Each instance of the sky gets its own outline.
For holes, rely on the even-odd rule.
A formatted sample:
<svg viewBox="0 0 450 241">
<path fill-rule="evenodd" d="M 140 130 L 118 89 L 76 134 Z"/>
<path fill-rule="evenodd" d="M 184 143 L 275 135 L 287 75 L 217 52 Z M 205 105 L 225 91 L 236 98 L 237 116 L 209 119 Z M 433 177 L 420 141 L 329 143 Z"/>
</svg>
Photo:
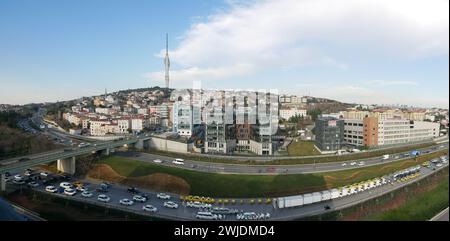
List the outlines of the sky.
<svg viewBox="0 0 450 241">
<path fill-rule="evenodd" d="M 164 63 L 165 33 L 169 34 L 169 52 L 171 63 L 171 88 L 191 88 L 194 81 L 209 89 L 275 89 L 280 93 L 318 96 L 351 103 L 374 104 L 403 104 L 426 107 L 449 107 L 449 0 L 443 0 L 271 0 L 134 0 L 130 1 L 122 0 L 1 0 L 0 8 L 0 103 L 23 104 L 32 102 L 59 101 L 94 95 L 125 89 L 164 86 Z"/>
</svg>

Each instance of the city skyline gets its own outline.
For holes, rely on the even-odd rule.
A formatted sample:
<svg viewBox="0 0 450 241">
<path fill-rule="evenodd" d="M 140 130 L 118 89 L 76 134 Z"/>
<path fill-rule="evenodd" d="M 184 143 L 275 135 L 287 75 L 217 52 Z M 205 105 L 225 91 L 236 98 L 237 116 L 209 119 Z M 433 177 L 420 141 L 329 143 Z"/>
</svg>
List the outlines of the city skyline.
<svg viewBox="0 0 450 241">
<path fill-rule="evenodd" d="M 14 104 L 75 99 L 84 96 L 96 95 L 106 88 L 113 91 L 164 85 L 164 71 L 165 35 L 167 31 L 171 37 L 171 63 L 170 82 L 172 88 L 190 88 L 193 81 L 201 81 L 205 88 L 218 89 L 234 88 L 245 89 L 255 88 L 278 89 L 280 93 L 315 96 L 346 102 L 368 104 L 403 104 L 424 107 L 448 107 L 448 1 L 375 1 L 342 1 L 337 5 L 304 1 L 226 1 L 214 2 L 199 0 L 186 3 L 176 1 L 152 2 L 138 1 L 135 6 L 125 6 L 119 2 L 108 3 L 107 7 L 96 1 L 73 4 L 50 1 L 36 2 L 0 2 L 0 31 L 4 37 L 0 39 L 0 52 L 4 53 L 0 60 L 1 103 Z M 376 17 L 369 14 L 374 8 L 378 10 Z M 289 9 L 289 14 L 278 14 Z M 327 21 L 320 20 L 326 14 Z"/>
</svg>

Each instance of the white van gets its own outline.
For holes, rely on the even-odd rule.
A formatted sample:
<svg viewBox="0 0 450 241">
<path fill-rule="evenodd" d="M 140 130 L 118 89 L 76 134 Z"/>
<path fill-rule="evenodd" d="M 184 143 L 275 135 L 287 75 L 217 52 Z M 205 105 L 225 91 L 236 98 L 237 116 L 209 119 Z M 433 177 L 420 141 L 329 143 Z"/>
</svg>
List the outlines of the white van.
<svg viewBox="0 0 450 241">
<path fill-rule="evenodd" d="M 176 159 L 171 163 L 179 165 L 184 165 L 184 160 L 179 158 Z"/>
</svg>

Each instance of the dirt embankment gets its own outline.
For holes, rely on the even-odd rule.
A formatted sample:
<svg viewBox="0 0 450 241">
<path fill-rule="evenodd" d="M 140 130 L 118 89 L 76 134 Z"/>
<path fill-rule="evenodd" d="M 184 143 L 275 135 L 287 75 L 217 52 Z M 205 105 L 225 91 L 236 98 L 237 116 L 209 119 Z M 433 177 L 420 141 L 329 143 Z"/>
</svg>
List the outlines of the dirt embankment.
<svg viewBox="0 0 450 241">
<path fill-rule="evenodd" d="M 189 194 L 190 190 L 190 185 L 182 178 L 171 175 L 160 173 L 156 173 L 144 176 L 136 177 L 125 177 L 120 175 L 116 172 L 109 166 L 104 164 L 97 164 L 85 175 L 89 179 L 100 180 L 123 185 L 130 186 L 135 186 L 141 188 L 150 190 L 167 192 L 176 193 L 181 195 L 185 195 Z"/>
</svg>

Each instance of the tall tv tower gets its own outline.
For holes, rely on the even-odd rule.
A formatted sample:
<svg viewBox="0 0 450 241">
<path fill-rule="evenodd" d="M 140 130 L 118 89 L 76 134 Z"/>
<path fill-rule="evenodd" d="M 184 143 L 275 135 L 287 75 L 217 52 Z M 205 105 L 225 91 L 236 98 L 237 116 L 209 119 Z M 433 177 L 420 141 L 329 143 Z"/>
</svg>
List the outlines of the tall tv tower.
<svg viewBox="0 0 450 241">
<path fill-rule="evenodd" d="M 168 51 L 168 34 L 166 34 L 166 53 L 164 61 L 165 67 L 165 82 L 166 88 L 169 88 L 169 77 L 170 63 Z"/>
</svg>

